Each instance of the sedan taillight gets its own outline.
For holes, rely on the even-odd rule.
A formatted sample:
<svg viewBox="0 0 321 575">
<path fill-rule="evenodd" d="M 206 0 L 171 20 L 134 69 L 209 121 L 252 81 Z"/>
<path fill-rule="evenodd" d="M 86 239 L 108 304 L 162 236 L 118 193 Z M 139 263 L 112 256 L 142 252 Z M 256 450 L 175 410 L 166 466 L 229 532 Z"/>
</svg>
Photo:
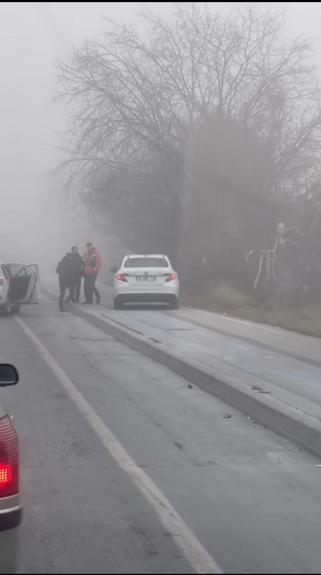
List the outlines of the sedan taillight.
<svg viewBox="0 0 321 575">
<path fill-rule="evenodd" d="M 1 498 L 16 494 L 19 492 L 19 451 L 18 438 L 11 419 L 8 415 L 0 419 L 0 498 Z"/>
<path fill-rule="evenodd" d="M 121 272 L 118 272 L 115 276 L 116 280 L 124 282 L 127 282 L 127 279 L 125 274 Z"/>
<path fill-rule="evenodd" d="M 175 272 L 167 274 L 166 280 L 165 280 L 166 282 L 173 281 L 177 279 L 177 274 Z"/>
</svg>

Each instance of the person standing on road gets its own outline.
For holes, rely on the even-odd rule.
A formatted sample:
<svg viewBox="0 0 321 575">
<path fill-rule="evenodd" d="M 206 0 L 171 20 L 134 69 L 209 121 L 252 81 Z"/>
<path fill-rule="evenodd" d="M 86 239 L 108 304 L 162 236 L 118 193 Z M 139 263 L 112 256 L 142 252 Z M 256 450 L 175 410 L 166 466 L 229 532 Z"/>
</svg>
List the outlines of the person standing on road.
<svg viewBox="0 0 321 575">
<path fill-rule="evenodd" d="M 97 279 L 102 263 L 102 259 L 98 251 L 91 242 L 86 243 L 87 249 L 84 255 L 84 260 L 85 264 L 84 271 L 84 280 L 85 304 L 93 304 L 93 293 L 96 296 L 97 304 L 99 304 L 101 300 L 101 297 L 96 287 L 95 283 Z"/>
<path fill-rule="evenodd" d="M 72 291 L 67 299 L 70 300 L 74 303 L 79 303 L 80 292 L 81 288 L 81 282 L 85 265 L 84 261 L 80 254 L 77 246 L 73 246 L 71 249 L 71 257 L 73 272 L 73 276 Z"/>
<path fill-rule="evenodd" d="M 69 251 L 62 259 L 57 265 L 56 272 L 59 278 L 59 287 L 60 291 L 59 300 L 59 307 L 60 311 L 64 311 L 64 300 L 67 287 L 69 290 L 69 298 L 72 294 L 72 289 L 74 274 L 73 276 L 72 255 Z"/>
</svg>

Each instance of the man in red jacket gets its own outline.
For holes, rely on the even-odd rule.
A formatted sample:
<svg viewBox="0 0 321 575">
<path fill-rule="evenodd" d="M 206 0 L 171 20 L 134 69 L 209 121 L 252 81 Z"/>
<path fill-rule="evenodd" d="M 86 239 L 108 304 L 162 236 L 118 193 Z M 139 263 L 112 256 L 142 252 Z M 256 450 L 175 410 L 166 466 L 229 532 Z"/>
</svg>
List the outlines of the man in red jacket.
<svg viewBox="0 0 321 575">
<path fill-rule="evenodd" d="M 98 304 L 100 303 L 101 297 L 95 285 L 95 283 L 102 265 L 102 259 L 98 251 L 91 242 L 86 243 L 87 249 L 84 255 L 84 260 L 85 264 L 84 269 L 84 280 L 85 304 L 93 304 L 93 294 L 95 294 Z"/>
</svg>

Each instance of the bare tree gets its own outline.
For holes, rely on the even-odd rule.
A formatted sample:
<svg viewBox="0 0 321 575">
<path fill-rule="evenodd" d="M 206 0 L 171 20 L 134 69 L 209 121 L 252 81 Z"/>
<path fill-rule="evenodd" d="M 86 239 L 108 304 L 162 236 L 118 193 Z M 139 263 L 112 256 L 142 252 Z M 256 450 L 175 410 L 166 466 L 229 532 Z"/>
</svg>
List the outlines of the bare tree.
<svg viewBox="0 0 321 575">
<path fill-rule="evenodd" d="M 145 34 L 108 20 L 103 40 L 88 42 L 74 53 L 70 62 L 58 62 L 59 95 L 71 110 L 64 166 L 68 168 L 71 182 L 80 187 L 84 198 L 98 208 L 113 212 L 119 230 L 134 241 L 167 246 L 169 236 L 172 253 L 181 244 L 184 254 L 199 236 L 200 222 L 194 218 L 194 209 L 201 202 L 200 213 L 215 213 L 222 202 L 229 205 L 227 216 L 235 223 L 241 203 L 279 202 L 281 196 L 291 198 L 306 191 L 306 181 L 311 186 L 316 177 L 320 157 L 321 125 L 319 86 L 309 61 L 310 47 L 304 39 L 284 40 L 282 16 L 250 6 L 223 16 L 206 5 L 178 4 L 168 19 L 147 12 L 140 14 Z M 206 229 L 201 250 L 211 251 L 216 238 Z M 224 246 L 230 238 L 241 246 L 242 237 L 226 231 L 220 226 Z M 253 142 L 245 147 L 249 160 L 242 150 L 242 139 Z M 243 230 L 252 223 L 245 220 L 238 227 Z M 203 154 L 207 157 L 207 167 L 201 160 Z M 264 217 L 257 207 L 257 218 Z M 258 170 L 256 148 L 260 157 Z M 239 160 L 233 165 L 233 154 Z M 213 148 L 212 158 L 207 152 Z M 143 209 L 147 217 L 140 217 Z M 221 163 L 213 170 L 215 162 Z"/>
</svg>

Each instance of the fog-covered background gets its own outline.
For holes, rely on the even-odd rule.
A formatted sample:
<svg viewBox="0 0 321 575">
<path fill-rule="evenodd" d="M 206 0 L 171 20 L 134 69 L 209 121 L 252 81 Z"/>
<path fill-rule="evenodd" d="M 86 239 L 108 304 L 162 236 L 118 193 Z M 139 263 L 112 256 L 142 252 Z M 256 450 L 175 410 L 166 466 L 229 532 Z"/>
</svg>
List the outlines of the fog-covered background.
<svg viewBox="0 0 321 575">
<path fill-rule="evenodd" d="M 104 16 L 116 18 L 120 21 L 130 21 L 142 4 L 136 3 L 19 3 L 1 3 L 0 10 L 0 176 L 1 195 L 0 258 L 29 261 L 54 261 L 74 243 L 83 246 L 88 239 L 104 245 L 104 252 L 109 250 L 108 229 L 104 238 L 101 231 L 92 228 L 89 218 L 78 213 L 60 198 L 64 182 L 61 176 L 53 176 L 51 172 L 59 160 L 59 146 L 62 142 L 61 136 L 64 126 L 64 111 L 61 105 L 52 101 L 57 89 L 56 59 L 68 59 L 74 46 L 78 47 L 86 38 L 98 38 L 102 31 Z M 321 5 L 317 3 L 264 3 L 276 8 L 287 9 L 287 26 L 289 35 L 306 34 L 313 39 L 317 64 L 321 73 Z M 149 3 L 150 7 L 165 13 L 169 8 L 169 3 Z M 238 3 L 212 3 L 223 11 Z"/>
<path fill-rule="evenodd" d="M 74 210 L 60 200 L 63 184 L 62 177 L 51 175 L 60 157 L 58 147 L 62 144 L 61 135 L 64 125 L 62 108 L 52 101 L 57 88 L 55 61 L 68 56 L 75 45 L 87 37 L 99 35 L 102 14 L 115 16 L 121 18 L 134 11 L 130 4 L 108 6 L 97 3 L 2 3 L 0 7 L 0 116 L 1 132 L 0 147 L 1 217 L 0 236 L 1 245 L 0 258 L 28 261 L 38 261 L 40 257 L 54 259 L 69 248 L 70 242 L 83 245 L 91 235 L 91 229 L 86 230 L 86 221 L 74 216 Z"/>
</svg>

